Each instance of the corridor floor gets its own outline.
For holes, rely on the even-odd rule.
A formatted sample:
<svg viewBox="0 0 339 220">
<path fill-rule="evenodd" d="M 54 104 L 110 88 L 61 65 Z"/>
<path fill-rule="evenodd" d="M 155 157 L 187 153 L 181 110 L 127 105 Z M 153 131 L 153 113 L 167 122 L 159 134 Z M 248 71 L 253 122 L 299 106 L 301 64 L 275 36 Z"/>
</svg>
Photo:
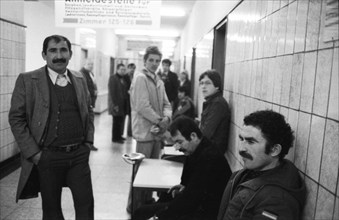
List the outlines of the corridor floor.
<svg viewBox="0 0 339 220">
<path fill-rule="evenodd" d="M 130 215 L 126 211 L 127 200 L 131 177 L 132 166 L 121 159 L 121 154 L 133 152 L 135 148 L 135 141 L 130 138 L 127 139 L 124 144 L 111 143 L 112 117 L 105 112 L 95 116 L 95 141 L 94 145 L 100 149 L 97 151 L 91 151 L 90 160 L 90 165 L 92 173 L 92 177 L 95 205 L 95 220 L 125 220 L 130 219 Z M 16 189 L 19 177 L 20 168 L 9 175 L 0 180 L 0 220 L 37 220 L 42 219 L 41 198 L 25 200 L 20 200 L 15 204 L 15 199 Z M 68 188 L 64 188 L 62 196 L 62 206 L 65 219 L 75 219 L 72 196 Z"/>
</svg>

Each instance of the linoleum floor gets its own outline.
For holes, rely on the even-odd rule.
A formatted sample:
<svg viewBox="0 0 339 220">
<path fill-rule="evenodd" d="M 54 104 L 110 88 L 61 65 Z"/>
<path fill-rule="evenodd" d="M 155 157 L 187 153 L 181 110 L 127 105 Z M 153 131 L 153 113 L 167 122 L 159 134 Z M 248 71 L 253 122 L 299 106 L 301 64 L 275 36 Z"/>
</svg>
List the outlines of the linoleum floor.
<svg viewBox="0 0 339 220">
<path fill-rule="evenodd" d="M 91 151 L 90 160 L 90 165 L 92 173 L 92 179 L 95 203 L 95 220 L 125 220 L 130 219 L 130 215 L 126 211 L 126 207 L 131 178 L 132 166 L 123 161 L 121 157 L 123 153 L 129 153 L 135 151 L 135 141 L 130 137 L 122 144 L 111 143 L 112 117 L 105 112 L 95 116 L 95 138 L 94 145 L 100 150 L 96 151 Z M 41 198 L 30 199 L 26 200 L 20 200 L 15 204 L 15 194 L 20 172 L 20 168 L 12 173 L 0 180 L 0 220 L 35 220 L 42 219 Z M 62 196 L 62 206 L 65 219 L 75 219 L 72 196 L 69 188 L 64 188 Z"/>
</svg>

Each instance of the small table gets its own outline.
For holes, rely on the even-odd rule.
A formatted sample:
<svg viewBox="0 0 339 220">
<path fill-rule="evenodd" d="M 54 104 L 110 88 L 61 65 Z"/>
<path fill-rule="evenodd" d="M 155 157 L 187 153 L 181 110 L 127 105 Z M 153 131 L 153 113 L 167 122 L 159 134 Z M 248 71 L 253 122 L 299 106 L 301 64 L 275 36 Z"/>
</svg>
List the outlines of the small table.
<svg viewBox="0 0 339 220">
<path fill-rule="evenodd" d="M 152 190 L 159 191 L 165 191 L 175 185 L 180 184 L 183 165 L 182 163 L 175 162 L 166 160 L 154 159 L 144 159 L 141 163 L 139 167 L 133 183 L 133 188 L 136 189 Z"/>
<path fill-rule="evenodd" d="M 175 185 L 180 184 L 181 180 L 181 176 L 183 168 L 183 163 L 176 162 L 172 161 L 157 159 L 143 159 L 139 166 L 132 185 L 132 196 L 131 194 L 132 201 L 132 205 L 131 209 L 132 215 L 133 220 L 133 213 L 135 209 L 134 204 L 134 196 L 135 190 L 141 190 L 162 191 L 166 191 Z"/>
</svg>

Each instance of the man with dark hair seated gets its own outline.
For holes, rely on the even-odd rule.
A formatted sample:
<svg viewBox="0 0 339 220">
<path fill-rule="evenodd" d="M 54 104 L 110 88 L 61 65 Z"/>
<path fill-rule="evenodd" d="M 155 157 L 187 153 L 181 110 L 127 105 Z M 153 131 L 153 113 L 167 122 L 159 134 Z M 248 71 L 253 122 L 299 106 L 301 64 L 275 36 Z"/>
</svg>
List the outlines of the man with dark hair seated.
<svg viewBox="0 0 339 220">
<path fill-rule="evenodd" d="M 180 184 L 174 186 L 166 193 L 161 195 L 160 199 L 156 203 L 142 206 L 135 211 L 133 218 L 138 220 L 147 219 L 154 216 L 158 219 L 164 220 L 169 219 L 174 220 L 207 220 L 216 219 L 221 199 L 222 193 L 231 174 L 230 168 L 223 154 L 215 149 L 215 147 L 207 138 L 203 137 L 198 125 L 191 119 L 185 116 L 180 116 L 172 123 L 169 129 L 173 140 L 180 149 L 187 157 L 184 166 Z"/>
<path fill-rule="evenodd" d="M 224 193 L 217 220 L 230 220 L 269 219 L 294 220 L 301 219 L 301 215 L 305 200 L 305 185 L 299 174 L 298 170 L 289 160 L 283 159 L 291 147 L 294 139 L 292 130 L 289 124 L 285 120 L 283 115 L 270 110 L 256 111 L 244 118 L 244 125 L 239 135 L 240 142 L 239 153 L 243 159 L 244 165 L 244 169 L 234 173 L 229 182 Z"/>
<path fill-rule="evenodd" d="M 175 104 L 174 105 L 172 119 L 174 120 L 178 117 L 182 115 L 185 115 L 193 119 L 195 118 L 195 110 L 194 105 L 192 99 L 187 95 L 189 94 L 186 87 L 179 87 L 178 92 L 178 99 L 177 99 Z"/>
</svg>

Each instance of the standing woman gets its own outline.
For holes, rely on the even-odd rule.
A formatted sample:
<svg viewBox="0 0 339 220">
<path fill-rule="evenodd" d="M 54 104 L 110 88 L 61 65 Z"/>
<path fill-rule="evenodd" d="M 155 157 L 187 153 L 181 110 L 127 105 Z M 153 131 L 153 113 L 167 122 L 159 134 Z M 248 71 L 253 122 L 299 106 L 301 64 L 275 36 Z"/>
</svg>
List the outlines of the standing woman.
<svg viewBox="0 0 339 220">
<path fill-rule="evenodd" d="M 179 78 L 179 86 L 182 87 L 186 88 L 187 95 L 186 93 L 186 95 L 190 97 L 191 87 L 191 83 L 188 76 L 188 71 L 186 70 L 184 70 L 180 73 Z"/>
<path fill-rule="evenodd" d="M 223 153 L 226 151 L 228 143 L 229 128 L 230 118 L 230 112 L 229 107 L 227 101 L 223 98 L 221 88 L 221 77 L 219 73 L 215 70 L 207 70 L 200 75 L 199 80 L 199 85 L 201 89 L 205 101 L 203 104 L 203 111 L 201 115 L 201 121 L 200 128 L 204 136 L 205 136 L 215 143 L 219 150 Z"/>
</svg>

